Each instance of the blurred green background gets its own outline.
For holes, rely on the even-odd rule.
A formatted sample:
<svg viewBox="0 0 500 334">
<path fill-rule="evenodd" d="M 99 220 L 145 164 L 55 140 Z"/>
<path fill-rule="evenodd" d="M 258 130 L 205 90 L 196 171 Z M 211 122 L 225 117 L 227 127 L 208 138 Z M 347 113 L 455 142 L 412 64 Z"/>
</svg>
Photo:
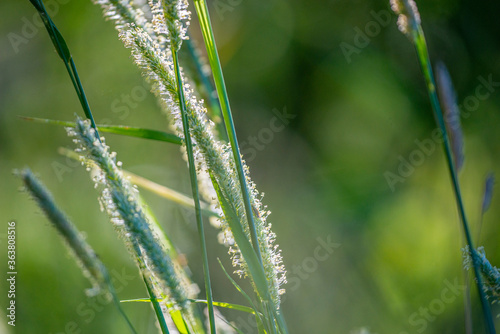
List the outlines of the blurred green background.
<svg viewBox="0 0 500 334">
<path fill-rule="evenodd" d="M 292 333 L 357 333 L 363 326 L 375 333 L 464 333 L 461 256 L 462 234 L 441 147 L 430 137 L 435 126 L 413 46 L 396 28 L 396 17 L 390 12 L 387 1 L 346 0 L 300 1 L 269 0 L 265 1 L 219 0 L 210 2 L 211 13 L 239 137 L 253 177 L 273 213 L 270 217 L 288 270 L 289 283 L 282 307 Z M 60 205 L 84 233 L 110 270 L 122 278 L 116 282 L 122 299 L 145 297 L 146 293 L 129 256 L 97 204 L 97 193 L 85 170 L 57 154 L 57 147 L 74 147 L 62 128 L 21 121 L 18 115 L 69 120 L 82 113 L 68 77 L 44 29 L 30 26 L 36 12 L 28 1 L 3 0 L 0 4 L 0 213 L 1 259 L 5 264 L 7 221 L 17 221 L 18 262 L 16 331 L 6 325 L 6 279 L 0 282 L 0 333 L 123 333 L 128 330 L 114 307 L 87 299 L 84 291 L 89 285 L 52 227 L 20 186 L 11 170 L 29 166 L 51 190 Z M 463 112 L 466 160 L 460 179 L 472 230 L 477 237 L 484 178 L 490 170 L 499 175 L 500 150 L 500 50 L 499 1 L 418 0 L 432 59 L 443 61 L 449 68 Z M 167 122 L 109 21 L 103 21 L 100 8 L 87 1 L 53 0 L 53 18 L 70 46 L 97 122 L 167 129 Z M 128 170 L 189 194 L 188 172 L 177 148 L 166 144 L 107 135 L 107 141 Z M 195 281 L 203 283 L 193 214 L 146 192 L 142 192 L 180 250 L 188 257 Z M 208 228 L 215 300 L 244 303 L 217 265 L 217 256 L 229 267 L 225 248 L 217 244 L 215 229 Z M 493 264 L 500 264 L 498 194 L 483 221 L 480 243 Z M 124 305 L 140 333 L 157 333 L 151 308 L 145 304 Z M 247 333 L 252 333 L 252 323 L 240 313 L 223 312 Z M 480 309 L 475 292 L 473 298 L 475 334 L 483 332 Z M 285 111 L 291 118 L 277 131 L 270 131 L 274 116 Z M 328 253 L 316 250 L 329 241 L 334 244 Z M 199 38 L 198 24 L 192 22 L 191 33 Z M 388 172 L 401 178 L 388 183 Z M 423 150 L 417 142 L 427 143 L 429 150 Z M 493 307 L 494 317 L 500 313 L 498 305 Z M 483 86 L 489 78 L 492 87 Z"/>
</svg>

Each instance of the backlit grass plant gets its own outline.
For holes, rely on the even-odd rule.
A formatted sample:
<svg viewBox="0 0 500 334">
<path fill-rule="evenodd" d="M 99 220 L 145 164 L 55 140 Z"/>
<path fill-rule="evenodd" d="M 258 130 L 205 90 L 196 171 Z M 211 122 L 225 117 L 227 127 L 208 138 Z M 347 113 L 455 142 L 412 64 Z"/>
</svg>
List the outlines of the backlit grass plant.
<svg viewBox="0 0 500 334">
<path fill-rule="evenodd" d="M 193 62 L 202 68 L 201 61 L 190 45 L 189 59 L 181 57 L 180 51 L 187 39 L 191 13 L 186 0 L 150 0 L 139 6 L 128 0 L 94 0 L 102 7 L 105 17 L 113 22 L 124 45 L 131 50 L 132 58 L 141 70 L 170 121 L 173 134 L 164 132 L 120 126 L 100 126 L 95 123 L 68 46 L 48 15 L 41 0 L 30 0 L 40 14 L 54 45 L 67 69 L 87 119 L 72 122 L 30 119 L 67 126 L 67 132 L 77 146 L 74 151 L 62 153 L 81 161 L 91 175 L 99 194 L 99 203 L 118 233 L 124 241 L 142 276 L 149 294 L 148 299 L 135 299 L 152 303 L 161 332 L 166 333 L 174 329 L 181 333 L 232 333 L 241 331 L 231 325 L 219 314 L 216 319 L 214 305 L 251 313 L 255 316 L 259 333 L 288 333 L 280 307 L 280 295 L 284 294 L 285 272 L 280 251 L 275 243 L 276 238 L 267 219 L 269 214 L 240 154 L 227 95 L 206 4 L 203 0 L 194 1 L 221 106 L 210 103 L 212 110 L 209 111 L 197 93 L 196 78 L 188 78 L 181 65 L 185 61 Z M 128 174 L 121 169 L 121 164 L 98 132 L 103 131 L 167 142 L 180 146 L 189 170 L 192 194 L 191 199 L 139 177 Z M 176 261 L 174 246 L 140 196 L 132 180 L 151 189 L 161 189 L 167 198 L 195 209 L 202 258 L 206 299 L 198 300 L 193 285 L 181 264 Z M 213 300 L 205 237 L 203 215 L 220 229 L 221 240 L 228 248 L 236 273 L 250 281 L 253 292 L 245 291 L 228 275 L 227 284 L 233 284 L 248 302 L 247 306 L 217 302 Z M 228 142 L 219 139 L 214 123 L 224 121 Z M 62 226 L 54 219 L 57 208 L 52 202 L 48 210 L 41 206 L 55 226 Z M 69 246 L 78 254 L 89 247 L 68 241 Z M 199 304 L 208 305 L 208 316 L 206 320 L 198 308 Z M 22 172 L 25 183 L 32 179 L 30 172 Z M 95 272 L 92 261 L 84 261 L 91 273 Z M 211 92 L 210 82 L 205 79 L 205 91 Z M 62 233 L 66 240 L 81 240 Z M 79 234 L 71 224 L 72 236 Z M 105 268 L 98 260 L 99 268 Z"/>
<path fill-rule="evenodd" d="M 420 14 L 415 0 L 390 0 L 391 8 L 398 16 L 398 29 L 407 36 L 414 45 L 425 82 L 435 121 L 443 140 L 443 147 L 446 159 L 447 168 L 451 178 L 453 191 L 459 215 L 461 225 L 464 235 L 466 266 L 472 268 L 474 275 L 482 310 L 484 322 L 487 333 L 492 334 L 496 333 L 493 319 L 489 305 L 486 298 L 485 291 L 495 295 L 498 291 L 498 270 L 490 265 L 482 248 L 475 250 L 468 219 L 465 210 L 458 175 L 464 163 L 463 138 L 460 122 L 460 115 L 452 82 L 445 65 L 439 62 L 436 68 L 437 80 L 435 80 L 434 73 L 428 51 L 427 44 L 421 22 Z M 493 181 L 487 178 L 482 208 L 482 215 L 486 211 L 491 200 Z M 471 320 L 471 306 L 468 300 L 466 307 L 466 313 Z M 483 279 L 487 280 L 483 286 Z M 466 281 L 468 287 L 468 275 Z"/>
<path fill-rule="evenodd" d="M 80 161 L 90 174 L 98 192 L 99 203 L 118 233 L 126 244 L 144 282 L 148 296 L 123 302 L 146 302 L 152 305 L 161 333 L 243 333 L 229 322 L 213 307 L 222 307 L 253 314 L 259 334 L 284 334 L 288 332 L 280 306 L 280 296 L 285 292 L 286 272 L 268 217 L 270 213 L 250 176 L 249 168 L 241 156 L 221 66 L 205 0 L 193 0 L 214 83 L 207 79 L 203 61 L 189 40 L 190 17 L 187 0 L 92 0 L 103 9 L 105 19 L 112 21 L 124 46 L 130 50 L 133 61 L 138 66 L 170 122 L 171 128 L 168 132 L 116 125 L 96 125 L 68 46 L 48 15 L 41 0 L 30 0 L 38 11 L 56 49 L 68 72 L 87 119 L 77 118 L 74 122 L 26 118 L 34 121 L 63 125 L 76 145 L 75 151 L 61 150 L 64 155 Z M 391 7 L 398 16 L 398 27 L 408 37 L 415 47 L 424 78 L 436 122 L 443 138 L 443 144 L 465 241 L 464 254 L 466 266 L 473 269 L 488 333 L 496 333 L 485 293 L 493 300 L 498 300 L 500 281 L 498 269 L 489 263 L 482 248 L 474 248 L 457 176 L 464 162 L 463 145 L 459 111 L 450 77 L 443 63 L 436 67 L 437 80 L 435 80 L 416 3 L 412 0 L 391 0 Z M 188 167 L 191 187 L 191 198 L 124 170 L 115 153 L 107 145 L 100 131 L 153 140 L 179 146 Z M 140 195 L 137 186 L 151 190 L 166 199 L 195 210 L 203 268 L 190 268 L 203 272 L 206 297 L 198 300 L 197 291 L 183 264 L 179 263 L 174 240 L 170 239 Z M 69 246 L 92 283 L 94 292 L 104 292 L 112 298 L 133 333 L 137 332 L 121 307 L 104 265 L 81 236 L 77 229 L 54 203 L 50 195 L 28 169 L 19 173 L 27 189 Z M 224 268 L 209 268 L 209 257 L 205 237 L 205 220 L 220 229 L 220 242 L 227 246 L 236 275 L 249 280 L 252 291 L 245 291 Z M 228 283 L 242 294 L 247 305 L 237 305 L 213 300 L 210 270 L 224 270 Z M 491 199 L 492 181 L 487 181 L 482 213 L 486 211 Z M 187 64 L 195 64 L 199 75 L 188 75 Z M 215 86 L 218 101 L 210 97 Z M 201 98 L 203 93 L 208 99 L 208 105 Z M 207 308 L 206 317 L 199 307 Z"/>
</svg>

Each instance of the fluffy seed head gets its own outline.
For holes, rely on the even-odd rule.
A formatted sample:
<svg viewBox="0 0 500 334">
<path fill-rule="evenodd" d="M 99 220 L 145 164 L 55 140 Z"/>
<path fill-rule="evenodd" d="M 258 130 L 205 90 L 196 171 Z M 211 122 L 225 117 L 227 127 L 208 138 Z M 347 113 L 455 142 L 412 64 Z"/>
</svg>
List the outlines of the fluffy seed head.
<svg viewBox="0 0 500 334">
<path fill-rule="evenodd" d="M 109 278 L 106 268 L 99 259 L 94 251 L 74 225 L 60 209 L 56 205 L 51 194 L 43 185 L 32 173 L 29 169 L 25 169 L 18 173 L 22 179 L 26 189 L 37 203 L 64 240 L 81 267 L 84 274 L 94 286 L 86 292 L 90 297 L 102 292 L 109 292 L 109 288 L 106 279 Z"/>
<path fill-rule="evenodd" d="M 129 244 L 134 258 L 139 256 L 148 270 L 144 274 L 148 276 L 152 275 L 161 285 L 163 294 L 168 296 L 176 307 L 186 308 L 188 304 L 185 288 L 181 283 L 173 263 L 166 251 L 161 245 L 158 238 L 152 230 L 144 212 L 137 198 L 137 191 L 124 177 L 116 162 L 116 153 L 109 153 L 109 147 L 97 140 L 94 129 L 90 127 L 89 122 L 77 119 L 75 130 L 68 130 L 69 134 L 74 136 L 82 151 L 87 153 L 87 158 L 92 161 L 87 164 L 89 169 L 97 167 L 98 169 L 93 178 L 102 189 L 100 201 L 101 207 L 105 209 L 117 230 Z"/>
</svg>

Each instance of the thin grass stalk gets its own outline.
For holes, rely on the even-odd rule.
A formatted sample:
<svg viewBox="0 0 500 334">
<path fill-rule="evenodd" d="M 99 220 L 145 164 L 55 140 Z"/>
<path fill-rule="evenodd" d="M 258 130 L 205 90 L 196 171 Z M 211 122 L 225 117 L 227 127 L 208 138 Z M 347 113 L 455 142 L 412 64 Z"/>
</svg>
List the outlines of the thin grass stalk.
<svg viewBox="0 0 500 334">
<path fill-rule="evenodd" d="M 67 45 L 64 39 L 47 12 L 42 0 L 29 0 L 37 10 L 46 28 L 60 58 L 62 59 L 65 66 L 70 77 L 83 109 L 86 116 L 90 121 L 92 126 L 96 131 L 96 137 L 100 142 L 100 139 L 94 119 L 80 79 L 74 61 Z"/>
<path fill-rule="evenodd" d="M 465 236 L 467 245 L 472 249 L 474 249 L 473 241 L 470 233 L 468 220 L 465 211 L 457 174 L 455 167 L 450 144 L 445 124 L 435 88 L 435 81 L 433 75 L 424 35 L 423 30 L 419 27 L 417 39 L 417 50 L 420 62 L 427 85 L 428 92 L 433 110 L 435 119 L 443 135 L 443 142 L 447 163 L 448 170 L 451 176 L 453 189 L 458 210 Z M 478 271 L 479 262 L 475 253 L 473 252 L 472 258 L 475 277 L 485 320 L 489 334 L 496 333 L 492 318 L 491 311 L 484 292 L 482 288 L 482 282 L 479 270 Z"/>
<path fill-rule="evenodd" d="M 197 223 L 200 245 L 202 251 L 204 278 L 208 307 L 210 330 L 212 334 L 216 334 L 215 319 L 214 313 L 212 291 L 209 271 L 208 258 L 203 221 L 201 210 L 200 199 L 195 162 L 191 137 L 189 127 L 189 122 L 186 109 L 186 105 L 183 90 L 184 92 L 180 71 L 177 50 L 172 47 L 172 55 L 174 64 L 174 68 L 178 89 L 179 104 L 181 111 L 181 115 L 184 132 L 184 136 L 187 152 L 189 173 L 190 173 L 191 186 L 195 208 L 196 219 Z"/>
<path fill-rule="evenodd" d="M 223 74 L 212 29 L 207 5 L 205 0 L 194 0 L 196 10 L 199 20 L 213 75 L 220 103 L 227 134 L 229 140 L 236 165 L 240 185 L 245 207 L 246 216 L 251 236 L 251 241 L 260 262 L 262 265 L 262 257 L 258 241 L 257 231 L 250 201 L 248 187 L 243 167 L 240 150 L 238 144 L 227 92 Z"/>
<path fill-rule="evenodd" d="M 393 9 L 399 16 L 398 22 L 400 30 L 408 36 L 415 46 L 420 66 L 423 73 L 434 116 L 436 122 L 441 132 L 443 139 L 443 146 L 446 158 L 448 171 L 451 177 L 454 194 L 467 245 L 470 249 L 474 249 L 473 244 L 465 211 L 456 169 L 454 162 L 453 155 L 442 111 L 436 90 L 436 86 L 424 33 L 420 23 L 420 16 L 414 0 L 405 0 L 399 1 L 391 0 L 391 4 Z M 479 260 L 476 253 L 471 251 L 471 256 L 479 295 L 483 311 L 483 314 L 488 333 L 492 334 L 496 333 L 489 305 L 482 287 L 482 282 L 479 270 Z"/>
<path fill-rule="evenodd" d="M 150 296 L 150 300 L 152 304 L 161 330 L 163 334 L 169 334 L 168 326 L 167 326 L 163 312 L 159 303 L 156 295 L 152 286 L 149 286 L 152 284 L 145 275 L 142 275 L 143 280 L 147 289 L 148 293 Z"/>
<path fill-rule="evenodd" d="M 110 125 L 96 124 L 98 131 L 121 135 L 139 138 L 166 142 L 178 145 L 182 145 L 182 139 L 173 134 L 162 131 L 122 125 Z M 40 118 L 33 117 L 17 116 L 23 120 L 46 124 L 51 124 L 69 127 L 74 127 L 76 123 L 72 122 Z"/>
</svg>

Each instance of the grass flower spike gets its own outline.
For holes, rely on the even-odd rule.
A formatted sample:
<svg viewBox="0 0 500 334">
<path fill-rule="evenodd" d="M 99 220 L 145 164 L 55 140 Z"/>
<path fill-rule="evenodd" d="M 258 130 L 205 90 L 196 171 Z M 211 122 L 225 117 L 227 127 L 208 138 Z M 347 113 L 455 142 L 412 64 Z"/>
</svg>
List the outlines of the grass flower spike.
<svg viewBox="0 0 500 334">
<path fill-rule="evenodd" d="M 149 0 L 151 10 L 153 17 L 152 22 L 155 32 L 159 35 L 163 35 L 167 38 L 166 42 L 171 44 L 174 50 L 179 50 L 183 40 L 187 39 L 187 31 L 190 21 L 191 12 L 187 10 L 188 4 L 186 0 Z"/>
<path fill-rule="evenodd" d="M 414 0 L 390 0 L 391 8 L 398 16 L 398 20 L 397 22 L 399 30 L 406 35 L 410 36 L 417 31 L 421 23 L 420 19 L 420 15 L 416 4 Z"/>
<path fill-rule="evenodd" d="M 74 225 L 56 205 L 51 195 L 43 185 L 32 173 L 29 169 L 24 169 L 19 174 L 23 181 L 25 187 L 63 238 L 71 252 L 74 254 L 76 259 L 83 271 L 84 276 L 88 278 L 94 287 L 86 291 L 88 296 L 92 297 L 102 293 L 112 300 L 133 334 L 137 334 L 130 320 L 122 309 L 110 276 L 106 268 L 94 251 Z M 90 121 L 88 123 L 90 127 Z"/>
<path fill-rule="evenodd" d="M 51 195 L 29 169 L 24 169 L 19 174 L 23 182 L 26 189 L 37 203 L 63 238 L 80 265 L 84 273 L 84 276 L 88 278 L 94 287 L 86 292 L 90 297 L 107 290 L 107 278 L 109 277 L 104 266 L 97 256 L 93 249 L 90 247 L 81 234 L 73 224 L 66 216 L 56 205 Z"/>
<path fill-rule="evenodd" d="M 96 140 L 95 132 L 87 122 L 78 119 L 75 128 L 68 128 L 68 134 L 75 137 L 75 142 L 79 144 L 81 152 L 87 153 L 87 157 L 95 163 L 99 169 L 93 178 L 96 186 L 102 186 L 101 201 L 102 206 L 107 212 L 117 230 L 131 246 L 135 256 L 142 253 L 146 259 L 145 263 L 150 272 L 145 274 L 152 274 L 160 284 L 162 293 L 170 298 L 172 303 L 181 308 L 186 308 L 188 303 L 185 287 L 181 285 L 172 261 L 160 244 L 157 237 L 150 227 L 145 214 L 138 201 L 136 191 L 123 176 L 121 171 L 117 166 L 121 164 L 115 161 L 116 153 L 111 153 L 106 145 Z M 86 168 L 90 169 L 94 166 L 90 165 Z"/>
<path fill-rule="evenodd" d="M 208 172 L 214 177 L 229 202 L 233 204 L 239 220 L 242 224 L 245 232 L 249 239 L 251 234 L 247 223 L 243 197 L 239 185 L 237 170 L 229 145 L 219 142 L 215 136 L 214 124 L 207 116 L 207 111 L 202 101 L 198 100 L 193 90 L 186 79 L 182 76 L 187 115 L 194 148 L 194 156 L 197 167 L 200 192 L 206 200 L 218 205 L 214 201 L 217 195 Z M 118 27 L 123 21 L 122 17 L 115 17 L 117 26 L 120 32 L 120 36 L 126 47 L 131 49 L 133 58 L 153 87 L 153 91 L 159 99 L 173 123 L 173 127 L 179 137 L 184 138 L 178 91 L 171 50 L 163 45 L 156 34 L 152 35 L 150 31 L 133 24 L 126 27 Z M 257 211 L 256 222 L 257 235 L 269 289 L 276 308 L 279 308 L 279 295 L 285 292 L 280 286 L 286 282 L 285 272 L 280 253 L 275 244 L 275 234 L 270 230 L 270 226 L 267 222 L 268 211 L 261 202 L 261 197 L 250 178 L 246 165 L 244 169 L 249 187 L 252 207 Z M 240 267 L 238 274 L 252 278 L 252 275 L 248 275 L 248 269 L 238 246 L 235 242 L 226 217 L 222 217 L 219 223 L 223 229 L 223 239 L 230 248 L 234 265 Z M 159 17 L 151 23 L 162 22 L 161 13 Z M 163 31 L 161 27 L 153 30 Z M 106 14 L 109 18 L 113 16 Z"/>
</svg>

